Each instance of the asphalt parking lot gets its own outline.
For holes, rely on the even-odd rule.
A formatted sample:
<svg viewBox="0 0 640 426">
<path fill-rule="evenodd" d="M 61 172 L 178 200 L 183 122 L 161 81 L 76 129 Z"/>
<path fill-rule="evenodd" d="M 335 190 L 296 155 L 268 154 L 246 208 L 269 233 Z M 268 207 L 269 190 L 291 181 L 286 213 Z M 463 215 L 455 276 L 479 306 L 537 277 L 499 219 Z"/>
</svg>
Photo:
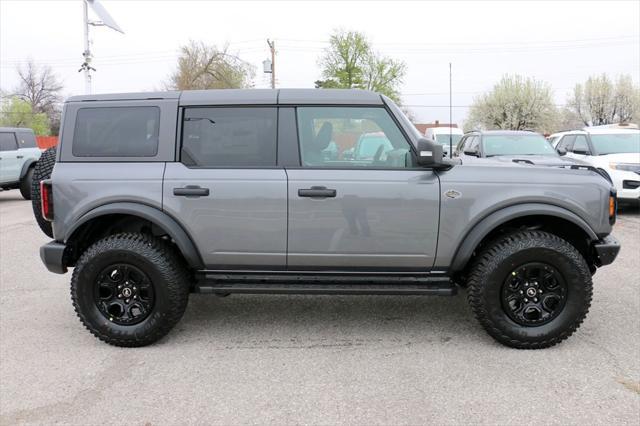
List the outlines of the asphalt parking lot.
<svg viewBox="0 0 640 426">
<path fill-rule="evenodd" d="M 38 247 L 48 240 L 33 221 L 30 202 L 22 200 L 18 191 L 0 192 L 0 424 L 128 424 L 135 425 L 186 424 L 471 424 L 640 424 L 640 216 L 637 210 L 621 213 L 613 234 L 623 243 L 618 262 L 596 273 L 594 298 L 588 318 L 574 336 L 557 347 L 538 351 L 520 351 L 501 346 L 488 337 L 472 317 L 463 293 L 453 298 L 402 296 L 235 296 L 224 298 L 202 295 L 192 295 L 185 317 L 167 338 L 150 347 L 134 349 L 114 348 L 98 341 L 81 326 L 71 306 L 68 287 L 69 275 L 49 274 L 39 260 Z"/>
</svg>

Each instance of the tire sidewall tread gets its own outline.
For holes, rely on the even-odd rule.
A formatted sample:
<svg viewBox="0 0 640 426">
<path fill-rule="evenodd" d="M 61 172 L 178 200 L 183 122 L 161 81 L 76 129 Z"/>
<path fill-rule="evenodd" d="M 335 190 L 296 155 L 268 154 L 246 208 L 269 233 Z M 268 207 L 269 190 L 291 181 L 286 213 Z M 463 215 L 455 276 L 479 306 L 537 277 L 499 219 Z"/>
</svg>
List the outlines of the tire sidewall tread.
<svg viewBox="0 0 640 426">
<path fill-rule="evenodd" d="M 144 346 L 155 342 L 167 334 L 181 318 L 187 306 L 189 293 L 189 280 L 186 266 L 172 245 L 161 239 L 134 233 L 124 233 L 110 236 L 96 242 L 83 253 L 74 269 L 71 281 L 71 296 L 75 311 L 83 325 L 97 338 L 112 345 L 130 347 Z M 144 271 L 152 282 L 154 289 L 154 306 L 151 314 L 140 323 L 127 326 L 120 325 L 110 322 L 98 309 L 93 299 L 94 281 L 99 273 L 110 264 L 119 262 L 129 263 Z"/>
<path fill-rule="evenodd" d="M 592 281 L 588 266 L 584 258 L 571 244 L 555 235 L 542 231 L 520 231 L 496 240 L 479 254 L 472 265 L 468 283 L 468 301 L 476 317 L 485 330 L 498 341 L 508 346 L 523 349 L 537 349 L 549 347 L 561 342 L 574 333 L 583 321 L 590 307 L 592 296 Z M 566 303 L 561 313 L 549 323 L 536 327 L 527 327 L 519 325 L 512 321 L 503 310 L 500 293 L 506 274 L 520 265 L 541 260 L 555 267 L 563 275 L 568 288 Z"/>
</svg>

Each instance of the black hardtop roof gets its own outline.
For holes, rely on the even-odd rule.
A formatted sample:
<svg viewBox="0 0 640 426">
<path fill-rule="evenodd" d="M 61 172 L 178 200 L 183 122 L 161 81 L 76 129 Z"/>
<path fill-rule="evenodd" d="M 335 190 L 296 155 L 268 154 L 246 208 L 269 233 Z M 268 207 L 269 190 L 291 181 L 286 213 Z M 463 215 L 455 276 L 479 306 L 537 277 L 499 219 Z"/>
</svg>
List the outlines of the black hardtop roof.
<svg viewBox="0 0 640 426">
<path fill-rule="evenodd" d="M 383 105 L 381 95 L 370 91 L 354 89 L 221 89 L 219 90 L 201 90 L 129 93 L 101 94 L 73 96 L 67 99 L 67 102 L 112 101 L 159 99 L 178 99 L 181 106 L 196 105 L 240 105 L 279 104 L 283 105 L 292 104 L 319 104 L 372 105 Z"/>
</svg>

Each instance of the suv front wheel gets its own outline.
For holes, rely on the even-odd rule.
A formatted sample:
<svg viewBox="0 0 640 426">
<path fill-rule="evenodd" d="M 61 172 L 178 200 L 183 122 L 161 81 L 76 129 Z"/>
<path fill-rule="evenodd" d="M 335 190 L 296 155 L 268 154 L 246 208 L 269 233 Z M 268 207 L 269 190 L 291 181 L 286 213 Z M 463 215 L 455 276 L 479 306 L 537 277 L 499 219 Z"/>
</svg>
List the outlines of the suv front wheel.
<svg viewBox="0 0 640 426">
<path fill-rule="evenodd" d="M 490 335 L 502 344 L 521 349 L 537 349 L 553 346 L 573 334 L 585 318 L 590 306 L 592 295 L 592 282 L 589 268 L 584 258 L 571 244 L 555 235 L 541 231 L 521 231 L 500 238 L 483 250 L 472 265 L 468 283 L 468 299 L 475 316 Z"/>
<path fill-rule="evenodd" d="M 166 335 L 181 318 L 187 306 L 189 291 L 189 282 L 187 269 L 177 251 L 166 241 L 141 234 L 126 233 L 109 236 L 97 242 L 85 251 L 75 266 L 71 282 L 71 294 L 74 307 L 81 321 L 97 338 L 111 345 L 133 347 L 151 344 Z"/>
</svg>

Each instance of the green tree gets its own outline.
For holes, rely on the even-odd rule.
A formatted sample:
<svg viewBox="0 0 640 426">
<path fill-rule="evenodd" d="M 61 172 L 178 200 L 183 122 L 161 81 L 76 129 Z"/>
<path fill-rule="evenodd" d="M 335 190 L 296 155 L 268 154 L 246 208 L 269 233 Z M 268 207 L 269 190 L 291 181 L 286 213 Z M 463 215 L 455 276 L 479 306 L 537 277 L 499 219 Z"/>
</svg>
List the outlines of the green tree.
<svg viewBox="0 0 640 426">
<path fill-rule="evenodd" d="M 215 45 L 208 45 L 203 42 L 197 42 L 192 40 L 186 45 L 181 47 L 176 70 L 170 76 L 165 85 L 166 89 L 175 90 L 216 89 L 237 88 L 247 88 L 252 86 L 252 80 L 255 74 L 253 66 L 228 52 L 227 48 L 220 50 Z"/>
<path fill-rule="evenodd" d="M 0 109 L 0 126 L 7 127 L 24 127 L 33 129 L 36 135 L 50 135 L 50 123 L 46 113 L 42 112 L 34 112 L 30 103 L 15 96 L 4 100 Z"/>
<path fill-rule="evenodd" d="M 614 82 L 605 74 L 589 77 L 585 83 L 576 85 L 567 100 L 567 112 L 573 114 L 586 125 L 599 125 L 623 122 L 640 119 L 640 87 L 634 85 L 630 75 L 622 75 Z"/>
<path fill-rule="evenodd" d="M 358 32 L 337 30 L 330 38 L 329 46 L 318 62 L 322 69 L 322 79 L 315 82 L 316 88 L 357 88 L 371 90 L 384 94 L 398 102 L 400 98 L 399 87 L 406 73 L 406 66 L 402 61 L 398 61 L 391 58 L 382 56 L 375 52 L 364 34 Z"/>
<path fill-rule="evenodd" d="M 484 94 L 474 99 L 465 126 L 467 130 L 475 128 L 492 129 L 524 130 L 529 129 L 541 132 L 549 132 L 555 129 L 557 118 L 557 110 L 554 104 L 551 87 L 548 83 L 531 78 L 527 78 L 517 75 L 511 76 L 505 75 L 493 88 L 490 92 Z"/>
</svg>

